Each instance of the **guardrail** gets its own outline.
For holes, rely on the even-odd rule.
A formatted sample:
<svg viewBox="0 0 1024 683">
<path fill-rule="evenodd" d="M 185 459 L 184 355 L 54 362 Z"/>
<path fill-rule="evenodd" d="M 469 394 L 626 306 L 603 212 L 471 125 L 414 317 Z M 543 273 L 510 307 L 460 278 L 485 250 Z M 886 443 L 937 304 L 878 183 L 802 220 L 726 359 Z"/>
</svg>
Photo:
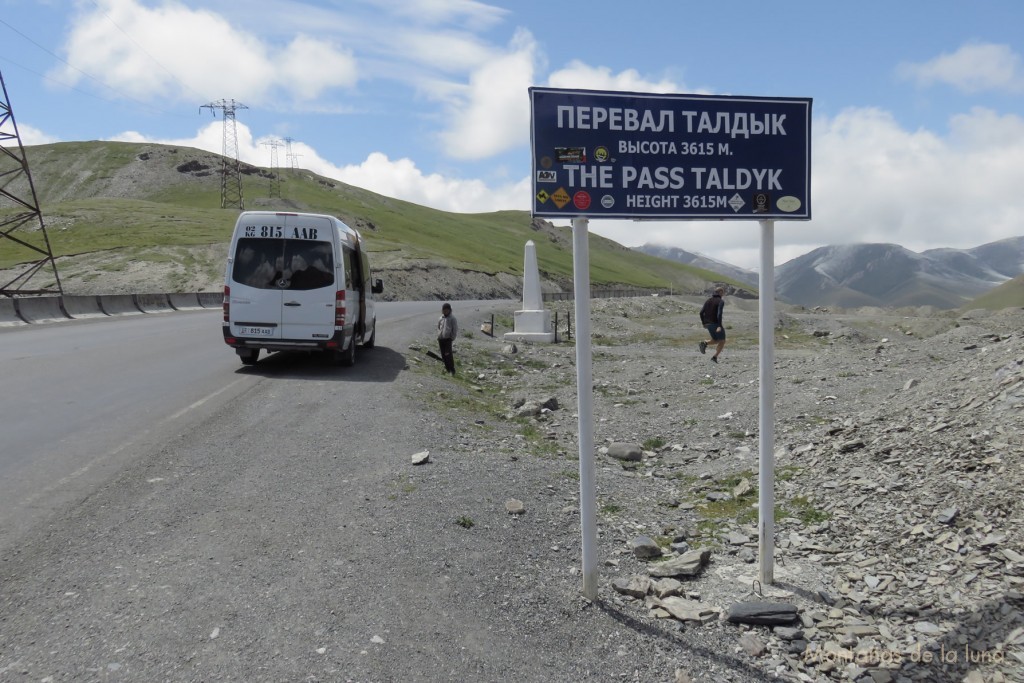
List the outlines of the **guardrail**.
<svg viewBox="0 0 1024 683">
<path fill-rule="evenodd" d="M 619 289 L 591 289 L 590 298 L 619 298 L 642 297 L 657 295 L 667 295 L 670 293 L 666 290 L 656 290 L 634 289 L 625 290 Z M 574 300 L 575 296 L 573 291 L 566 292 L 546 292 L 542 293 L 542 297 L 543 301 L 557 301 Z"/>
<path fill-rule="evenodd" d="M 64 321 L 77 319 L 149 314 L 185 310 L 201 310 L 221 307 L 223 296 L 221 292 L 195 292 L 189 293 L 127 294 L 109 295 L 81 295 L 6 297 L 0 298 L 0 327 Z"/>
<path fill-rule="evenodd" d="M 0 298 L 0 327 L 11 326 L 87 318 L 110 317 L 220 308 L 223 300 L 222 291 L 210 292 L 97 295 L 68 295 L 52 297 L 26 297 Z M 619 289 L 591 289 L 591 298 L 610 298 L 639 297 L 668 294 L 665 290 Z M 574 301 L 574 292 L 543 292 L 542 297 L 544 301 Z"/>
</svg>

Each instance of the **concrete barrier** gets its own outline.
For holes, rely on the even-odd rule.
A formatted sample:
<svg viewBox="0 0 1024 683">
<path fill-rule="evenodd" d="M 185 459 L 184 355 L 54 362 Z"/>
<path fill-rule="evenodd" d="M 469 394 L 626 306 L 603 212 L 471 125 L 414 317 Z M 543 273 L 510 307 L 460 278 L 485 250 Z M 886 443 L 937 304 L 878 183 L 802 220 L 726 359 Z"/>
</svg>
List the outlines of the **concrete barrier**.
<svg viewBox="0 0 1024 683">
<path fill-rule="evenodd" d="M 7 297 L 0 297 L 0 326 L 9 326 L 24 325 L 28 323 L 20 318 L 14 304 L 14 299 Z"/>
<path fill-rule="evenodd" d="M 201 306 L 205 308 L 221 308 L 224 300 L 223 292 L 198 292 L 198 298 Z"/>
<path fill-rule="evenodd" d="M 170 304 L 167 294 L 152 294 L 134 294 L 136 306 L 145 313 L 152 313 L 169 312 L 174 310 Z"/>
<path fill-rule="evenodd" d="M 141 314 L 144 312 L 135 304 L 135 299 L 133 295 L 101 295 L 97 297 L 102 311 L 106 314 L 111 316 L 120 315 L 128 315 Z"/>
<path fill-rule="evenodd" d="M 70 319 L 63 310 L 60 297 L 54 296 L 45 296 L 41 297 L 20 297 L 14 299 L 14 305 L 18 316 L 30 323 L 37 323 L 50 322 Z"/>
<path fill-rule="evenodd" d="M 199 301 L 198 293 L 193 292 L 191 293 L 171 293 L 167 294 L 168 300 L 172 308 L 176 310 L 191 310 L 203 308 Z"/>
<path fill-rule="evenodd" d="M 64 295 L 62 298 L 65 312 L 72 318 L 76 319 L 94 317 L 106 317 L 107 314 L 103 311 L 96 295 L 89 296 L 81 295 Z"/>
</svg>

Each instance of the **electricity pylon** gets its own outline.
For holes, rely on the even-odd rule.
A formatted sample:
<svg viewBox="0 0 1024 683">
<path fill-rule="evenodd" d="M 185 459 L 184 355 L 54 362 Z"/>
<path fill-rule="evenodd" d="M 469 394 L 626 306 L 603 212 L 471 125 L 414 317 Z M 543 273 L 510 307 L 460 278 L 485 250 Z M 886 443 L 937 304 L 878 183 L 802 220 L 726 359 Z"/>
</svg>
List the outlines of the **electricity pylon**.
<svg viewBox="0 0 1024 683">
<path fill-rule="evenodd" d="M 298 169 L 298 157 L 302 155 L 292 153 L 291 143 L 293 142 L 293 138 L 289 137 L 285 137 L 286 149 L 286 156 L 294 176 L 297 173 Z"/>
<path fill-rule="evenodd" d="M 219 100 L 202 106 L 199 108 L 210 108 L 212 113 L 215 117 L 217 108 L 222 111 L 224 124 L 223 131 L 221 186 L 221 208 L 236 207 L 240 210 L 244 210 L 244 205 L 242 193 L 241 170 L 238 155 L 236 120 L 235 113 L 237 109 L 247 109 L 248 107 L 232 100 Z"/>
<path fill-rule="evenodd" d="M 0 296 L 63 294 L 62 287 L 25 153 L 3 78 L 0 72 L 0 88 L 4 94 L 0 105 L 0 244 L 8 246 L 7 239 L 14 243 L 5 258 L 16 260 L 24 257 L 28 259 L 12 269 L 14 279 L 0 278 Z M 48 266 L 52 271 L 55 288 L 28 289 L 26 285 L 32 277 Z M 20 229 L 19 235 L 13 235 Z"/>
<path fill-rule="evenodd" d="M 278 164 L 278 156 L 277 149 L 284 144 L 279 140 L 273 139 L 262 144 L 271 148 L 271 156 L 270 171 L 271 175 L 270 182 L 269 197 L 281 198 L 280 177 L 280 170 Z"/>
</svg>

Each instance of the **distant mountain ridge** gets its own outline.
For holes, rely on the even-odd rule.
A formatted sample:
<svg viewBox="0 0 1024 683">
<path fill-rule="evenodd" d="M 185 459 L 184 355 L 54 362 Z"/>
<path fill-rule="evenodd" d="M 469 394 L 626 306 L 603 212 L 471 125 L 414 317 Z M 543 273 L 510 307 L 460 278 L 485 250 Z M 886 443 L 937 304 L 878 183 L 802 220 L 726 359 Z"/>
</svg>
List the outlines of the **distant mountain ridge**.
<svg viewBox="0 0 1024 683">
<path fill-rule="evenodd" d="M 799 305 L 850 308 L 865 306 L 891 307 L 922 306 L 950 309 L 967 306 L 975 299 L 1024 273 L 1024 236 L 1004 239 L 969 249 L 936 248 L 917 253 L 895 244 L 872 243 L 868 244 L 832 245 L 819 248 L 776 267 L 775 273 L 776 295 L 780 300 Z M 738 280 L 756 285 L 758 274 L 731 266 L 729 270 L 711 259 L 674 248 L 648 244 L 636 250 L 725 273 Z M 1014 302 L 1011 295 L 1011 305 L 1024 306 L 1024 301 Z"/>
<path fill-rule="evenodd" d="M 756 272 L 744 269 L 703 255 L 689 252 L 680 248 L 654 244 L 649 243 L 632 249 L 646 254 L 674 261 L 724 275 L 756 289 L 758 285 L 759 276 Z"/>
</svg>

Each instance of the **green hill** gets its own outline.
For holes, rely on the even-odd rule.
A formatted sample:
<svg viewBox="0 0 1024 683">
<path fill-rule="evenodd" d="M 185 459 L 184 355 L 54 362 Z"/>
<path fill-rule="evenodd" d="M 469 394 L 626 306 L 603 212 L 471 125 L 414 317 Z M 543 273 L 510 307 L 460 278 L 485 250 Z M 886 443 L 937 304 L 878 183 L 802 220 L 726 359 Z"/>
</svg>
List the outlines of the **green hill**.
<svg viewBox="0 0 1024 683">
<path fill-rule="evenodd" d="M 1020 275 L 981 295 L 970 302 L 960 307 L 963 310 L 981 309 L 996 310 L 1013 307 L 1024 307 L 1024 275 Z"/>
<path fill-rule="evenodd" d="M 219 289 L 228 240 L 239 210 L 219 208 L 221 156 L 192 148 L 117 142 L 75 142 L 26 147 L 25 152 L 64 290 L 68 293 L 112 293 L 122 291 L 191 291 Z M 243 201 L 246 208 L 335 214 L 361 231 L 366 239 L 373 264 L 392 298 L 499 296 L 518 297 L 525 241 L 534 240 L 545 290 L 570 289 L 572 280 L 572 229 L 532 219 L 527 211 L 505 211 L 482 214 L 452 214 L 380 195 L 303 170 L 280 169 L 278 179 L 268 169 L 243 165 Z M 637 252 L 590 233 L 591 282 L 594 287 L 628 287 L 692 293 L 703 292 L 711 281 L 735 283 L 714 273 Z M 10 240 L 0 240 L 0 268 L 11 272 L 34 257 L 31 251 Z M 20 228 L 20 240 L 41 244 L 41 233 Z M 13 194 L 29 193 L 27 181 L 19 179 L 6 189 Z M 32 285 L 50 287 L 42 271 Z M 19 209 L 0 205 L 0 215 L 11 215 Z M 447 282 L 445 287 L 431 287 L 432 278 Z"/>
</svg>

